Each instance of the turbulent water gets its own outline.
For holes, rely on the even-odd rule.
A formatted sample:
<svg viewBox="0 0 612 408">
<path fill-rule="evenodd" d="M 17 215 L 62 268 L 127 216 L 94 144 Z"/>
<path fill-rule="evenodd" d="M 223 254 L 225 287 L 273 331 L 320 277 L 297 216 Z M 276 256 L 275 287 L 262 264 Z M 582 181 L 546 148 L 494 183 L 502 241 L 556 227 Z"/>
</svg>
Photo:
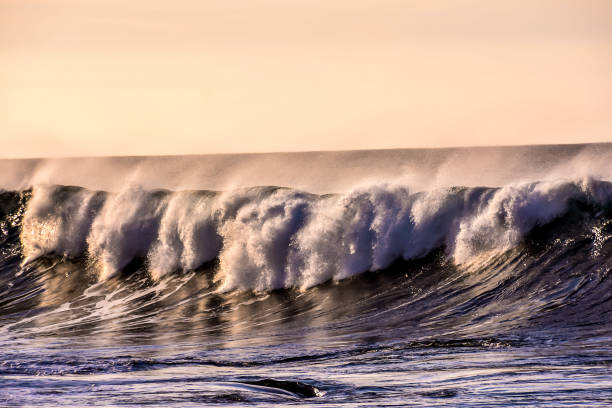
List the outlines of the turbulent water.
<svg viewBox="0 0 612 408">
<path fill-rule="evenodd" d="M 5 161 L 4 189 L 0 196 L 0 406 L 332 406 L 609 406 L 612 402 L 612 146 L 593 145 L 444 151 L 391 151 L 290 155 L 159 158 L 158 169 L 151 169 L 156 158 Z"/>
</svg>

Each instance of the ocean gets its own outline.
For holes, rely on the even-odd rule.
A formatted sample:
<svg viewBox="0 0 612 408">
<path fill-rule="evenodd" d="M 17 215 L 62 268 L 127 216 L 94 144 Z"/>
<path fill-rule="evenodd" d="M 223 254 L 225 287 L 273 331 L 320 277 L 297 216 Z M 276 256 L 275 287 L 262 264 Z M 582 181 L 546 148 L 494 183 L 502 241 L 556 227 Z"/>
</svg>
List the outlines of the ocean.
<svg viewBox="0 0 612 408">
<path fill-rule="evenodd" d="M 188 407 L 215 406 L 425 407 L 566 406 L 605 407 L 612 403 L 612 144 L 179 156 L 0 160 L 0 407 Z"/>
</svg>

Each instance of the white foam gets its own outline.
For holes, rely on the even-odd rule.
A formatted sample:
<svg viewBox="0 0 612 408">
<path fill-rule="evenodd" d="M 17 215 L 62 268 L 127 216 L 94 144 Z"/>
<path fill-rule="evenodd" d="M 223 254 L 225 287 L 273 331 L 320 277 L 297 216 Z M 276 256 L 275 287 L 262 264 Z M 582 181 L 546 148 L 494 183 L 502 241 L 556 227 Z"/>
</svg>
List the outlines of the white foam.
<svg viewBox="0 0 612 408">
<path fill-rule="evenodd" d="M 571 199 L 603 204 L 612 202 L 610 184 L 586 178 L 510 185 L 498 189 L 470 188 L 435 189 L 427 192 L 413 193 L 406 187 L 397 184 L 364 186 L 342 195 L 318 196 L 290 189 L 268 188 L 239 189 L 220 193 L 197 191 L 162 192 L 130 187 L 119 193 L 97 193 L 82 189 L 42 186 L 35 188 L 26 210 L 21 233 L 24 255 L 28 259 L 51 253 L 72 257 L 86 255 L 99 266 L 100 280 L 111 278 L 137 257 L 145 259 L 151 275 L 157 280 L 177 270 L 192 270 L 218 257 L 220 265 L 216 275 L 221 291 L 311 287 L 331 279 L 340 280 L 363 272 L 384 269 L 397 259 L 415 259 L 443 246 L 456 263 L 465 263 L 481 254 L 502 252 L 518 244 L 525 235 L 536 226 L 545 224 L 565 213 Z"/>
</svg>

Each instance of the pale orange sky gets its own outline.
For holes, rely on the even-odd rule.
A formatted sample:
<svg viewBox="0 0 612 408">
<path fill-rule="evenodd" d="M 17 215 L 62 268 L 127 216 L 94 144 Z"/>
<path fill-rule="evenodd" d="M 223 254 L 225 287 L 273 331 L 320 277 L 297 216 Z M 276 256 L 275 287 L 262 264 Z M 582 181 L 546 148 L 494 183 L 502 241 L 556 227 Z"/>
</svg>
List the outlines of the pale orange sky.
<svg viewBox="0 0 612 408">
<path fill-rule="evenodd" d="M 0 157 L 212 153 L 551 143 L 612 142 L 612 2 L 608 0 L 440 0 L 422 1 L 360 0 L 252 0 L 248 1 L 154 0 L 0 0 Z"/>
</svg>

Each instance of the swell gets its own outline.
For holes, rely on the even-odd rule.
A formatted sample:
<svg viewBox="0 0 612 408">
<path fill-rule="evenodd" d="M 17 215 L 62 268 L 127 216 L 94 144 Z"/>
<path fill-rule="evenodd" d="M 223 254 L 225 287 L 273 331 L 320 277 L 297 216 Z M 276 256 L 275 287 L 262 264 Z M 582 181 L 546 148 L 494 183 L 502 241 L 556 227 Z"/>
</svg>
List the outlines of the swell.
<svg viewBox="0 0 612 408">
<path fill-rule="evenodd" d="M 193 271 L 211 262 L 219 262 L 214 274 L 220 291 L 245 290 L 261 291 L 285 288 L 309 288 L 330 280 L 337 281 L 366 272 L 386 269 L 396 261 L 419 259 L 441 248 L 452 263 L 468 266 L 515 248 L 536 228 L 547 225 L 572 212 L 584 214 L 584 223 L 609 222 L 612 199 L 612 183 L 590 179 L 572 181 L 542 182 L 494 188 L 472 188 L 458 187 L 413 193 L 403 186 L 379 185 L 361 188 L 343 195 L 318 195 L 280 187 L 256 187 L 225 192 L 148 190 L 133 187 L 116 194 L 66 186 L 36 186 L 31 191 L 3 193 L 1 229 L 4 252 L 20 252 L 23 266 L 41 257 L 53 255 L 68 259 L 84 258 L 94 266 L 99 280 L 103 281 L 119 274 L 135 261 L 143 260 L 149 274 L 155 281 L 179 271 Z M 610 237 L 600 233 L 594 245 L 601 247 Z M 6 241 L 17 234 L 19 239 L 11 245 Z M 541 239 L 557 239 L 552 235 Z"/>
</svg>

